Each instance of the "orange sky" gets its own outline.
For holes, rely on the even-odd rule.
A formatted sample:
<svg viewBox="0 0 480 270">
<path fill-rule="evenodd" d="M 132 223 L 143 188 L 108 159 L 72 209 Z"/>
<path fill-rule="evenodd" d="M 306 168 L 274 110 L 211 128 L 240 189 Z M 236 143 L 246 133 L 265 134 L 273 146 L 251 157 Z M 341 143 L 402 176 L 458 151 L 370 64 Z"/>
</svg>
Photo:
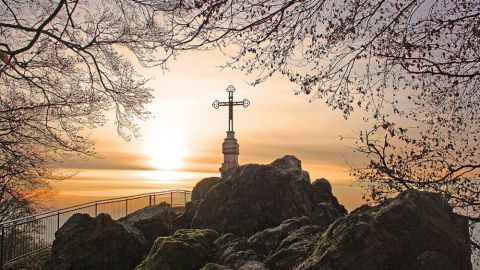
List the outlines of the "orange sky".
<svg viewBox="0 0 480 270">
<path fill-rule="evenodd" d="M 362 124 L 361 115 L 357 113 L 345 121 L 340 111 L 332 111 L 322 100 L 309 103 L 306 95 L 294 95 L 295 86 L 286 79 L 274 78 L 253 88 L 248 83 L 252 79 L 238 71 L 217 68 L 226 60 L 218 51 L 186 53 L 169 64 L 170 70 L 165 72 L 158 68 L 138 68 L 139 72 L 151 80 L 148 85 L 154 89 L 155 100 L 148 106 L 153 118 L 140 123 L 142 137 L 126 143 L 117 135 L 112 122 L 104 126 L 91 131 L 91 137 L 97 141 L 96 148 L 102 159 L 93 159 L 66 163 L 65 167 L 78 173 L 71 179 L 53 183 L 54 188 L 58 190 L 57 206 L 63 206 L 107 196 L 122 196 L 161 189 L 178 188 L 191 189 L 195 183 L 205 177 L 218 175 L 218 169 L 222 163 L 221 144 L 226 134 L 228 113 L 225 107 L 216 110 L 210 105 L 216 98 L 224 102 L 227 98 L 226 88 L 230 83 L 236 87 L 235 100 L 249 99 L 251 104 L 249 108 L 236 107 L 234 114 L 236 136 L 240 145 L 240 163 L 268 163 L 286 154 L 293 154 L 302 160 L 304 169 L 309 171 L 312 179 L 324 177 L 333 182 L 335 195 L 350 209 L 361 203 L 359 188 L 348 187 L 351 181 L 348 172 L 348 165 L 362 165 L 361 157 L 353 152 L 353 140 L 340 140 L 339 135 L 352 137 Z"/>
</svg>

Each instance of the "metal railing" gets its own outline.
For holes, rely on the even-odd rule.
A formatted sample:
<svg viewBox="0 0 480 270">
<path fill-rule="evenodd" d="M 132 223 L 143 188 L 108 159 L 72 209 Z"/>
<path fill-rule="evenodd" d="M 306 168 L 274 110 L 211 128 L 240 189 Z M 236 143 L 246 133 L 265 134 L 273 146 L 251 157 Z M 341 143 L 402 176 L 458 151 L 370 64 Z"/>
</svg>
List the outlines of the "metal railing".
<svg viewBox="0 0 480 270">
<path fill-rule="evenodd" d="M 45 249 L 51 246 L 55 238 L 55 232 L 72 216 L 77 213 L 86 213 L 95 218 L 99 213 L 107 213 L 114 219 L 118 219 L 145 207 L 165 202 L 169 203 L 171 207 L 181 207 L 191 200 L 191 192 L 186 190 L 170 190 L 164 191 L 96 201 L 73 206 L 43 213 L 0 223 L 0 268 L 7 263 L 20 259 Z"/>
</svg>

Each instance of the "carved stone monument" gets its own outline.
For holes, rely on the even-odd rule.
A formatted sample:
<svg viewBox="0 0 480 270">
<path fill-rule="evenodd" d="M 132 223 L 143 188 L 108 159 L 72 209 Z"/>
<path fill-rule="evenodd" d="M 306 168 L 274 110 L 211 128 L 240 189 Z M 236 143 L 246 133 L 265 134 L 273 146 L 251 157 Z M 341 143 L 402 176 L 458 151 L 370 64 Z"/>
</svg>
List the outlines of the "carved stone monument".
<svg viewBox="0 0 480 270">
<path fill-rule="evenodd" d="M 222 102 L 215 100 L 212 105 L 216 110 L 221 106 L 229 106 L 229 125 L 226 137 L 222 145 L 222 152 L 224 156 L 224 161 L 220 170 L 220 171 L 223 176 L 224 171 L 228 169 L 239 165 L 238 161 L 239 149 L 239 145 L 235 137 L 235 133 L 233 129 L 233 106 L 241 105 L 246 108 L 250 105 L 250 101 L 246 99 L 242 101 L 233 101 L 233 93 L 235 89 L 231 84 L 226 90 L 229 94 L 229 102 Z"/>
</svg>

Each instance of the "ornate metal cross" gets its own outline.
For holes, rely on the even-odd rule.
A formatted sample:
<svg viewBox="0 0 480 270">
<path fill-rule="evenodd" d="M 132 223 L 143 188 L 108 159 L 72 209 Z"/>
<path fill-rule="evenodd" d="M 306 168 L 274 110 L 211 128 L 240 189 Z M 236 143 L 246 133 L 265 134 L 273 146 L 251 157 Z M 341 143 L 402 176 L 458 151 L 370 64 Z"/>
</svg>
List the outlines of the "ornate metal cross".
<svg viewBox="0 0 480 270">
<path fill-rule="evenodd" d="M 233 106 L 240 105 L 244 105 L 242 106 L 246 108 L 250 105 L 250 101 L 247 99 L 242 100 L 244 101 L 233 101 L 233 92 L 237 89 L 231 85 L 230 84 L 226 90 L 229 94 L 229 101 L 227 102 L 221 102 L 217 100 L 215 100 L 212 104 L 212 106 L 216 109 L 217 109 L 221 106 L 229 106 L 229 127 L 228 131 L 232 131 L 233 133 Z"/>
</svg>

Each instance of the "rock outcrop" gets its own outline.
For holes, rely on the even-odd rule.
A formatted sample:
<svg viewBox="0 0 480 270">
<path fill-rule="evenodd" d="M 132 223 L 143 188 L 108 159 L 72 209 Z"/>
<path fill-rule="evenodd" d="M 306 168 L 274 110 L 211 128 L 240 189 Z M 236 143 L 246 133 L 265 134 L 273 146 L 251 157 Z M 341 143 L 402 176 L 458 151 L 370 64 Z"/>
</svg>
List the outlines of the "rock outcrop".
<svg viewBox="0 0 480 270">
<path fill-rule="evenodd" d="M 199 270 L 231 270 L 229 269 L 224 266 L 213 263 L 209 263 L 207 264 Z"/>
<path fill-rule="evenodd" d="M 310 219 L 307 217 L 302 217 L 298 218 L 292 218 L 284 221 L 276 227 L 266 229 L 255 234 L 248 239 L 248 242 L 254 246 L 254 250 L 264 258 L 277 248 L 277 247 L 288 235 L 302 227 L 310 224 Z"/>
<path fill-rule="evenodd" d="M 236 270 L 269 270 L 263 263 L 256 261 L 249 261 L 245 263 L 245 264 L 238 268 L 233 268 Z M 204 267 L 199 270 L 233 270 L 232 268 L 228 268 L 224 266 L 212 263 L 209 263 Z"/>
<path fill-rule="evenodd" d="M 192 222 L 193 219 L 200 204 L 202 203 L 203 199 L 199 199 L 201 200 L 193 200 L 189 202 L 186 203 L 184 213 L 177 217 L 173 220 L 173 226 L 176 230 L 181 229 L 191 228 Z"/>
<path fill-rule="evenodd" d="M 277 159 L 271 163 L 271 165 L 279 168 L 287 170 L 291 169 L 302 170 L 301 161 L 301 160 L 296 157 L 292 155 L 287 155 L 285 156 Z"/>
<path fill-rule="evenodd" d="M 332 187 L 330 183 L 327 179 L 323 178 L 319 178 L 321 179 L 317 179 L 311 184 L 313 185 L 320 189 L 323 192 L 327 193 L 332 194 Z"/>
<path fill-rule="evenodd" d="M 314 239 L 318 239 L 321 235 L 322 229 L 318 226 L 314 225 L 310 225 L 310 220 L 306 217 L 287 219 L 276 227 L 267 229 L 259 232 L 248 238 L 228 233 L 220 236 L 214 243 L 215 244 L 216 254 L 213 258 L 212 263 L 206 265 L 203 269 L 274 269 L 267 264 L 269 263 L 279 269 L 294 269 L 291 267 L 300 263 L 310 255 L 316 242 Z M 268 261 L 271 256 L 273 261 Z M 310 228 L 315 228 L 315 230 L 309 229 Z M 293 252 L 290 254 L 286 253 Z"/>
<path fill-rule="evenodd" d="M 177 230 L 173 235 L 166 237 L 159 237 L 156 239 L 150 252 L 140 265 L 135 268 L 137 270 L 155 270 L 159 269 L 166 270 L 196 270 L 201 268 L 214 256 L 214 241 L 218 236 L 217 232 L 207 229 L 203 230 L 189 229 Z"/>
<path fill-rule="evenodd" d="M 203 200 L 207 193 L 210 189 L 221 181 L 221 178 L 217 177 L 208 177 L 210 178 L 205 178 L 198 182 L 194 187 L 192 191 L 191 201 L 186 203 L 185 210 L 183 214 L 175 218 L 173 222 L 173 227 L 176 229 L 180 229 L 191 228 L 191 224 L 193 219 L 200 204 Z"/>
<path fill-rule="evenodd" d="M 203 199 L 208 191 L 219 182 L 221 178 L 217 177 L 211 177 L 203 179 L 196 184 L 192 190 L 192 194 L 191 199 L 193 201 Z"/>
<path fill-rule="evenodd" d="M 106 269 L 131 270 L 141 261 L 142 257 L 147 251 L 147 242 L 139 230 L 133 227 L 121 224 L 111 219 L 110 215 L 104 214 L 100 214 L 97 218 L 93 218 L 86 214 L 74 214 L 55 234 L 55 239 L 53 243 L 51 259 L 47 263 L 44 269 L 61 270 Z"/>
<path fill-rule="evenodd" d="M 158 236 L 167 236 L 173 233 L 172 222 L 176 215 L 168 203 L 163 202 L 156 205 L 149 206 L 134 212 L 118 220 L 120 222 L 127 225 L 132 226 L 140 230 L 143 234 L 146 239 L 152 244 Z"/>
<path fill-rule="evenodd" d="M 316 225 L 306 225 L 288 234 L 270 254 L 264 261 L 268 268 L 272 270 L 290 270 L 295 268 L 309 257 L 312 253 L 317 243 L 325 229 Z"/>
<path fill-rule="evenodd" d="M 321 188 L 311 184 L 301 169 L 298 159 L 291 156 L 287 156 L 275 161 L 270 165 L 249 164 L 229 169 L 225 177 L 212 187 L 201 201 L 195 206 L 194 213 L 188 209 L 182 219 L 184 224 L 191 224 L 191 228 L 210 228 L 222 233 L 233 233 L 239 235 L 250 235 L 267 228 L 277 226 L 283 221 L 293 217 L 306 216 L 310 218 L 313 223 L 325 228 L 338 218 L 346 214 L 345 208 L 341 206 L 331 192 L 324 192 Z M 191 223 L 185 216 L 192 217 Z"/>
<path fill-rule="evenodd" d="M 271 165 L 273 166 L 297 175 L 299 179 L 302 179 L 310 183 L 310 176 L 308 172 L 303 170 L 301 164 L 301 160 L 296 157 L 292 155 L 287 155 L 285 156 L 277 159 L 270 164 Z"/>
<path fill-rule="evenodd" d="M 300 270 L 327 269 L 426 269 L 430 268 L 435 269 L 435 260 L 443 261 L 442 265 L 448 269 L 471 270 L 469 239 L 467 221 L 453 213 L 451 208 L 443 197 L 437 194 L 412 190 L 408 190 L 400 194 L 397 198 L 389 200 L 376 207 L 363 206 L 357 209 L 345 218 L 341 218 L 329 227 L 319 240 L 312 255 L 295 269 Z"/>
<path fill-rule="evenodd" d="M 238 269 L 242 268 L 245 264 L 251 264 L 251 262 L 260 262 L 261 258 L 257 255 L 252 244 L 248 242 L 245 237 L 239 237 L 229 233 L 221 236 L 215 241 L 215 246 L 217 251 L 213 261 L 217 264 L 228 269 Z"/>
<path fill-rule="evenodd" d="M 433 251 L 426 251 L 417 257 L 411 266 L 408 270 L 453 270 L 458 269 L 454 267 L 446 256 L 440 253 Z"/>
</svg>

